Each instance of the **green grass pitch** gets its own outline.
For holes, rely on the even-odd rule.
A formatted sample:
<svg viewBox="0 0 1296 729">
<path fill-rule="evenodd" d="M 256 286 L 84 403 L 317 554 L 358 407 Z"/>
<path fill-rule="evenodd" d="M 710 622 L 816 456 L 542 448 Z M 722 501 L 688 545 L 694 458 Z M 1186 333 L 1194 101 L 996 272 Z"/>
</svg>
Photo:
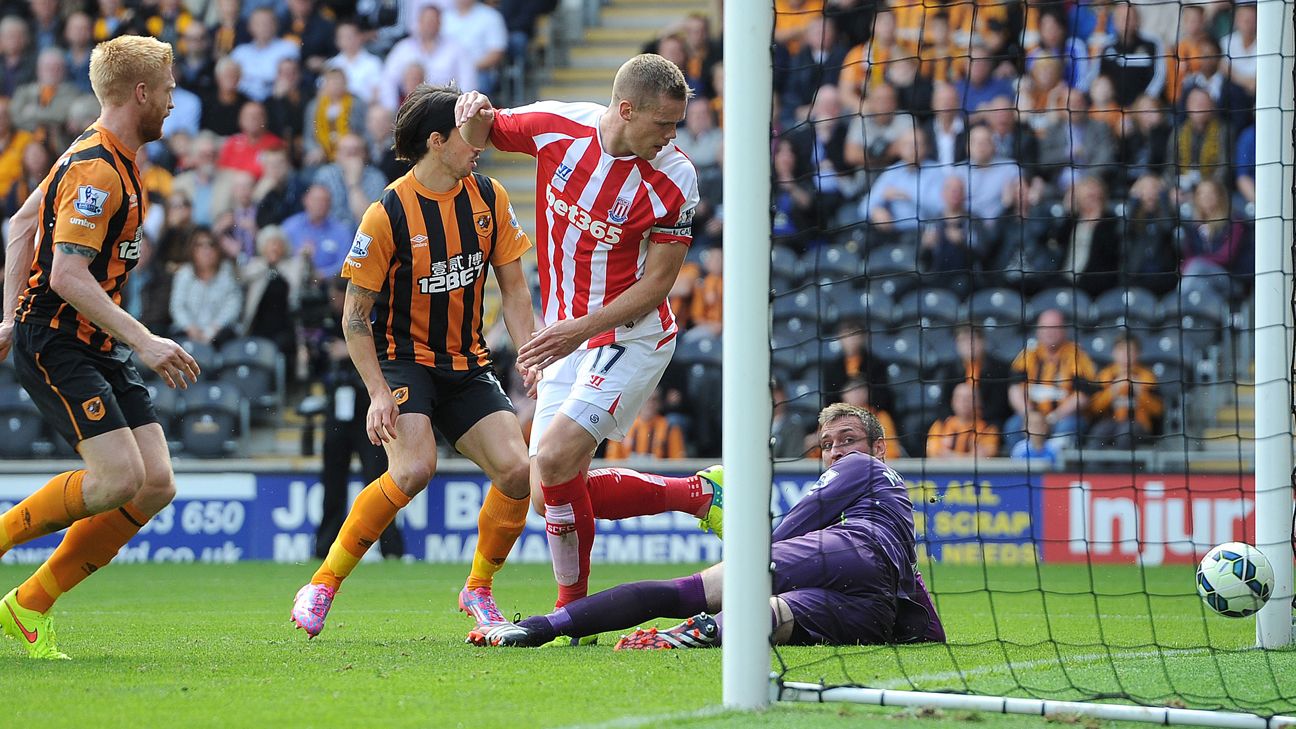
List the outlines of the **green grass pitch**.
<svg viewBox="0 0 1296 729">
<path fill-rule="evenodd" d="M 99 574 L 59 601 L 59 645 L 75 659 L 70 663 L 31 662 L 12 643 L 0 642 L 0 709 L 10 727 L 474 727 L 748 727 L 1045 726 L 1047 721 L 1098 727 L 1100 722 L 944 712 L 931 713 L 840 704 L 779 706 L 758 716 L 720 713 L 720 651 L 613 653 L 609 634 L 598 647 L 524 650 L 481 649 L 462 643 L 469 622 L 454 606 L 467 567 L 390 563 L 361 565 L 340 596 L 322 636 L 310 642 L 286 620 L 292 596 L 314 567 L 252 563 L 228 566 L 120 565 Z M 1252 642 L 1253 621 L 1203 617 L 1187 569 L 932 567 L 927 571 L 955 646 L 783 649 L 792 680 L 851 680 L 898 688 L 913 676 L 923 689 L 1013 691 L 1018 683 L 1050 698 L 1075 698 L 1075 687 L 1155 697 L 1176 693 L 1214 704 L 1230 693 L 1236 703 L 1290 712 L 1296 692 L 1296 652 L 1206 652 L 1200 646 L 1239 650 Z M 553 599 L 552 575 L 545 565 L 508 566 L 496 583 L 503 611 L 543 612 Z M 618 581 L 679 576 L 695 566 L 596 566 L 592 586 L 599 590 Z M 28 567 L 0 566 L 0 585 L 10 586 L 28 575 Z M 1034 645 L 1050 632 L 1073 646 Z"/>
</svg>

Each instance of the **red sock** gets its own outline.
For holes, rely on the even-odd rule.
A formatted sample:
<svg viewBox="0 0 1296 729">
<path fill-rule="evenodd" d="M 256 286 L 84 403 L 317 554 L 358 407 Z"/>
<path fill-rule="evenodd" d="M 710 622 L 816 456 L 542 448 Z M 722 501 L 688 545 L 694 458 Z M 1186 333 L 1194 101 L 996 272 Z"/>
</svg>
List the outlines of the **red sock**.
<svg viewBox="0 0 1296 729">
<path fill-rule="evenodd" d="M 541 485 L 546 506 L 546 528 L 558 590 L 557 608 L 587 595 L 590 560 L 595 533 L 594 517 L 585 474 L 581 473 L 569 481 L 554 485 Z"/>
<path fill-rule="evenodd" d="M 595 518 L 604 519 L 620 519 L 676 511 L 700 517 L 709 509 L 712 497 L 712 487 L 697 475 L 681 478 L 664 477 L 623 468 L 609 468 L 590 471 L 588 475 L 588 488 Z"/>
</svg>

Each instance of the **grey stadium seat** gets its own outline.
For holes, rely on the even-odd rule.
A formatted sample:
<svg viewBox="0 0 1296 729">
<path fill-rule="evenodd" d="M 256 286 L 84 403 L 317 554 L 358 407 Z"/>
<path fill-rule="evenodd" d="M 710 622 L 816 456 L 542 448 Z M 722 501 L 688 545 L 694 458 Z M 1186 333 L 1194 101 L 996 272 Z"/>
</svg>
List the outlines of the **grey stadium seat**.
<svg viewBox="0 0 1296 729">
<path fill-rule="evenodd" d="M 1019 326 L 1026 321 L 1026 307 L 1018 291 L 1006 288 L 992 288 L 977 290 L 960 309 L 959 320 L 973 323 L 984 327 L 1003 326 Z"/>
<path fill-rule="evenodd" d="M 1038 318 L 1039 314 L 1048 309 L 1058 309 L 1064 314 L 1068 322 L 1075 326 L 1087 326 L 1092 322 L 1090 297 L 1081 290 L 1067 287 L 1060 287 L 1042 291 L 1032 297 L 1027 306 L 1028 324 L 1034 324 Z"/>
</svg>

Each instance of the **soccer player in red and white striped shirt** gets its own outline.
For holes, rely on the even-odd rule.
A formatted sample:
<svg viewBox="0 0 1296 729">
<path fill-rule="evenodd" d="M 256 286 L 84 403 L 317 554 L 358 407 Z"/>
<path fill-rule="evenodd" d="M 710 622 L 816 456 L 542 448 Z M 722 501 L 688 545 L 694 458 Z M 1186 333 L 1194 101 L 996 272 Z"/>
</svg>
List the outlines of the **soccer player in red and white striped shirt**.
<svg viewBox="0 0 1296 729">
<path fill-rule="evenodd" d="M 533 499 L 542 498 L 561 605 L 586 595 L 595 518 L 612 518 L 672 510 L 708 517 L 714 488 L 705 478 L 669 479 L 619 472 L 614 477 L 588 471 L 595 448 L 606 438 L 622 439 L 647 396 L 655 389 L 674 350 L 677 325 L 666 298 L 691 244 L 691 223 L 699 195 L 694 164 L 672 143 L 691 93 L 679 68 L 659 55 L 645 54 L 630 59 L 616 72 L 610 105 L 545 101 L 514 109 L 495 110 L 485 96 L 473 91 L 460 96 L 457 122 L 470 144 L 529 154 L 537 159 L 537 245 L 544 326 L 518 353 L 521 366 L 543 370 L 531 440 Z"/>
</svg>

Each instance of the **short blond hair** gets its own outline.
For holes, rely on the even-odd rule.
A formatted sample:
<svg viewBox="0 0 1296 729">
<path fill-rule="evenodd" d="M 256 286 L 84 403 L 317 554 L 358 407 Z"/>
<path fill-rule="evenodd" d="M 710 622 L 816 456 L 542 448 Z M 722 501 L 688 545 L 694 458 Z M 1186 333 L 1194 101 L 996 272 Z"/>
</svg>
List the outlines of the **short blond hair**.
<svg viewBox="0 0 1296 729">
<path fill-rule="evenodd" d="M 829 424 L 843 418 L 854 417 L 860 421 L 866 435 L 871 443 L 886 436 L 884 430 L 877 418 L 873 413 L 865 409 L 842 402 L 837 402 L 826 407 L 819 413 L 818 422 L 820 429 Z"/>
<path fill-rule="evenodd" d="M 613 106 L 623 100 L 627 100 L 637 107 L 653 107 L 663 97 L 679 101 L 686 101 L 693 95 L 680 68 L 664 57 L 657 54 L 647 53 L 632 57 L 620 67 L 613 81 Z"/>
<path fill-rule="evenodd" d="M 118 106 L 126 104 L 132 97 L 135 87 L 142 82 L 151 86 L 163 78 L 165 73 L 169 73 L 173 62 L 173 51 L 170 45 L 151 37 L 127 35 L 100 43 L 92 50 L 89 72 L 92 87 L 95 95 L 103 106 Z"/>
</svg>

